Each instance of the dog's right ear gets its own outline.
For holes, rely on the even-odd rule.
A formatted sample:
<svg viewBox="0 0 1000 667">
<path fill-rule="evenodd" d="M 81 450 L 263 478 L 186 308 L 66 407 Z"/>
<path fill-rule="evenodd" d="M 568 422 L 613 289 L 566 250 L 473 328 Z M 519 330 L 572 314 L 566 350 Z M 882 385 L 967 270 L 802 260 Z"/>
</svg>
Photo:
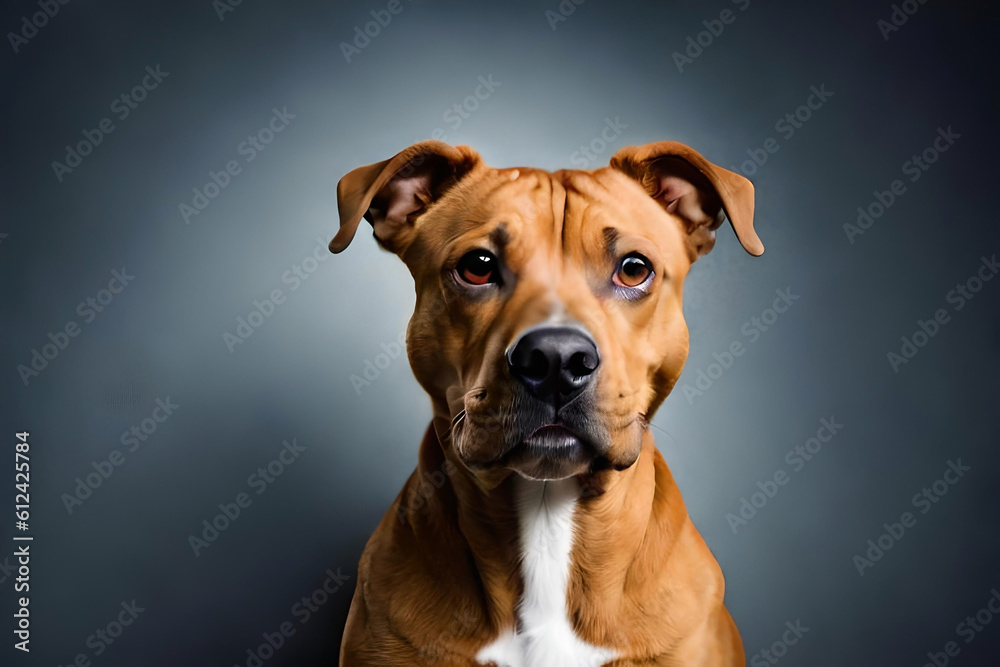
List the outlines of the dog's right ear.
<svg viewBox="0 0 1000 667">
<path fill-rule="evenodd" d="M 436 199 L 480 162 L 480 155 L 467 146 L 454 147 L 439 141 L 428 140 L 413 145 L 388 160 L 358 168 L 348 173 L 339 182 L 337 188 L 340 229 L 329 245 L 330 252 L 338 253 L 346 249 L 355 235 L 362 217 L 372 224 L 374 236 L 382 247 L 398 254 L 411 240 L 414 220 Z"/>
</svg>

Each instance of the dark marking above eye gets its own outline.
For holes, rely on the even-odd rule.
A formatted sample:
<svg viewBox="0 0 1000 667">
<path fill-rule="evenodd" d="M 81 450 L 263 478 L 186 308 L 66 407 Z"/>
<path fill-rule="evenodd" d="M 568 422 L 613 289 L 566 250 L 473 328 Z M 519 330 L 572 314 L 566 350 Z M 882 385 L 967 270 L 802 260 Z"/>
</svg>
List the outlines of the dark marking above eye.
<svg viewBox="0 0 1000 667">
<path fill-rule="evenodd" d="M 490 233 L 489 238 L 498 252 L 502 252 L 503 250 L 510 241 L 510 237 L 505 223 L 499 223 Z"/>
<path fill-rule="evenodd" d="M 615 248 L 619 237 L 619 233 L 617 229 L 610 227 L 606 227 L 602 229 L 603 238 L 604 236 L 605 249 L 609 257 L 613 258 L 617 255 Z"/>
</svg>

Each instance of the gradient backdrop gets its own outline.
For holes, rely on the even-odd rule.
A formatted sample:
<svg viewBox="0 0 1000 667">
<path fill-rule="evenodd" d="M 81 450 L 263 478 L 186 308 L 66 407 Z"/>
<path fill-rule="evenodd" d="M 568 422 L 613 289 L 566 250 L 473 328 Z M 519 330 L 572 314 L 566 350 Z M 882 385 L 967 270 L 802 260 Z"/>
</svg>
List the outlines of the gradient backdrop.
<svg viewBox="0 0 1000 667">
<path fill-rule="evenodd" d="M 493 166 L 601 167 L 620 146 L 670 139 L 686 142 L 715 163 L 747 173 L 757 188 L 757 229 L 768 251 L 758 260 L 743 252 L 728 226 L 688 278 L 685 304 L 692 350 L 681 384 L 655 417 L 656 437 L 696 523 L 727 575 L 727 600 L 753 663 L 797 665 L 923 665 L 955 640 L 958 667 L 998 664 L 1000 625 L 986 605 L 1000 583 L 997 427 L 1000 356 L 1000 280 L 981 280 L 996 273 L 997 21 L 985 3 L 793 2 L 445 2 L 402 0 L 398 14 L 386 14 L 387 2 L 67 2 L 43 17 L 37 1 L 15 0 L 2 10 L 3 160 L 0 270 L 2 293 L 0 580 L 4 665 L 70 665 L 79 655 L 99 666 L 257 665 L 249 655 L 286 621 L 295 629 L 265 665 L 333 665 L 363 545 L 412 469 L 430 410 L 403 357 L 391 357 L 414 300 L 403 264 L 377 248 L 365 229 L 343 256 L 324 250 L 337 227 L 335 184 L 343 174 L 433 135 L 474 146 Z M 14 534 L 31 535 L 31 655 L 13 650 Z M 14 433 L 31 432 L 30 528 L 14 529 Z M 189 541 L 242 493 L 252 502 L 198 550 Z M 857 563 L 905 511 L 916 519 L 869 567 Z M 793 452 L 817 435 L 823 419 L 843 425 L 808 461 Z M 109 627 L 132 601 L 143 610 L 127 628 Z M 809 629 L 793 646 L 781 646 L 787 621 Z M 267 317 L 250 315 L 277 288 L 283 299 Z M 790 294 L 794 304 L 775 318 L 776 289 Z M 284 440 L 300 449 L 278 466 Z M 730 362 L 725 352 L 739 340 L 745 352 Z M 943 482 L 950 463 L 970 469 Z M 322 599 L 306 617 L 301 598 Z"/>
</svg>

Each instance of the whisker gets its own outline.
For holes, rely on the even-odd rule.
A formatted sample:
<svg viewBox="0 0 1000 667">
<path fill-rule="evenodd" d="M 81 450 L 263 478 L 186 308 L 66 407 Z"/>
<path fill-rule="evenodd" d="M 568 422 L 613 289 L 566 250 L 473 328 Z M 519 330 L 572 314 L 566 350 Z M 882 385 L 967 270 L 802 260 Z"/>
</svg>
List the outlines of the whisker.
<svg viewBox="0 0 1000 667">
<path fill-rule="evenodd" d="M 467 410 L 463 409 L 452 419 L 451 424 L 445 435 L 446 438 L 450 438 L 453 431 L 457 425 L 463 421 L 466 417 L 466 411 Z"/>
<path fill-rule="evenodd" d="M 653 422 L 647 422 L 648 425 L 662 432 L 669 437 L 673 444 L 677 445 L 679 444 L 676 438 L 670 433 Z"/>
</svg>

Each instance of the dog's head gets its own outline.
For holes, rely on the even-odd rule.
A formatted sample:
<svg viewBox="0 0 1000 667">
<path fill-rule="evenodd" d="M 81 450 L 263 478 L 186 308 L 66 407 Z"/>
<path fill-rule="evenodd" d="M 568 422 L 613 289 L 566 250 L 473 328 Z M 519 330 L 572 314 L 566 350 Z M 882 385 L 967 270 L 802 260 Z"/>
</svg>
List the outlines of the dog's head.
<svg viewBox="0 0 1000 667">
<path fill-rule="evenodd" d="M 514 471 L 531 479 L 555 479 L 612 468 L 621 470 L 635 463 L 649 419 L 678 380 L 688 352 L 688 332 L 682 313 L 682 285 L 693 261 L 713 248 L 717 229 L 727 215 L 742 246 L 754 256 L 764 251 L 753 227 L 753 186 L 744 177 L 713 165 L 689 147 L 670 141 L 622 149 L 612 157 L 610 166 L 592 171 L 489 168 L 471 148 L 426 140 L 388 160 L 356 169 L 343 177 L 337 188 L 341 227 L 329 248 L 336 253 L 348 247 L 363 216 L 372 226 L 378 243 L 404 260 L 416 283 L 416 306 L 407 331 L 407 352 L 416 377 L 433 398 L 437 419 L 448 425 L 441 438 L 467 468 L 489 485 Z"/>
</svg>

